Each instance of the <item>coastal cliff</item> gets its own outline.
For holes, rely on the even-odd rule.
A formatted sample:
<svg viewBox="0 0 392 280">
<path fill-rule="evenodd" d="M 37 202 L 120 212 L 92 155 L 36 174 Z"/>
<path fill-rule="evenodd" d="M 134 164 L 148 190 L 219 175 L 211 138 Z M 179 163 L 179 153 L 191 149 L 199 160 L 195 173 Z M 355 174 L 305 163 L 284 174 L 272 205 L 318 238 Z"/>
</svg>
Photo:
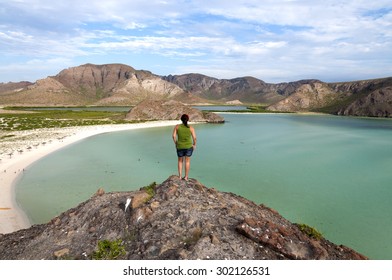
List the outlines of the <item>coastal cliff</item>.
<svg viewBox="0 0 392 280">
<path fill-rule="evenodd" d="M 294 224 L 284 218 L 275 211 L 263 205 L 259 205 L 232 193 L 221 192 L 203 185 L 195 179 L 185 181 L 175 176 L 171 176 L 160 185 L 152 184 L 137 191 L 106 193 L 101 189 L 90 199 L 54 218 L 46 224 L 37 225 L 10 234 L 0 235 L 0 259 L 92 259 L 102 247 L 98 246 L 104 242 L 111 245 L 117 241 L 118 259 L 289 259 L 366 259 L 366 257 L 345 246 L 334 244 L 320 236 L 311 234 L 303 225 Z"/>
</svg>

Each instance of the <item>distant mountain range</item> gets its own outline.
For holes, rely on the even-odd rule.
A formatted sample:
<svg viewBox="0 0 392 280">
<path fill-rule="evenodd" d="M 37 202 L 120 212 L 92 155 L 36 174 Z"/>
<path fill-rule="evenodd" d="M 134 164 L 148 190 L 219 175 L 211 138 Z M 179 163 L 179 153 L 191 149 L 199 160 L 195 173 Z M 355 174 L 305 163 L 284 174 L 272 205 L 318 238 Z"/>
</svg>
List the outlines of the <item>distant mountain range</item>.
<svg viewBox="0 0 392 280">
<path fill-rule="evenodd" d="M 332 114 L 383 117 L 392 117 L 392 77 L 387 78 L 359 81 L 335 83 L 327 83 L 317 80 L 302 80 L 293 82 L 273 84 L 251 77 L 244 77 L 232 79 L 218 79 L 200 74 L 192 74 L 161 76 L 142 70 L 136 70 L 130 66 L 122 64 L 110 64 L 102 65 L 87 64 L 62 70 L 58 75 L 38 80 L 36 82 L 0 83 L 0 106 L 12 105 L 23 106 L 72 106 L 89 105 L 102 106 L 125 105 L 135 105 L 146 99 L 171 99 L 190 104 L 264 104 L 268 110 L 288 112 L 309 111 L 323 112 Z"/>
</svg>

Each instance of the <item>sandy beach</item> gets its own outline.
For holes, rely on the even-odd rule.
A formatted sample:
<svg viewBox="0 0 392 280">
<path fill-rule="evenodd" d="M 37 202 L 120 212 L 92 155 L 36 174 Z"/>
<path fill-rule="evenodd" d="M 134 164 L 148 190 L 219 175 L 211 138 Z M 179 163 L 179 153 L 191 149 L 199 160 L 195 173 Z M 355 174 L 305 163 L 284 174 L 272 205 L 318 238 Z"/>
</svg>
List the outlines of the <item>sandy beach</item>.
<svg viewBox="0 0 392 280">
<path fill-rule="evenodd" d="M 27 217 L 17 204 L 15 197 L 14 182 L 23 171 L 32 163 L 48 154 L 64 147 L 70 144 L 91 136 L 103 133 L 126 130 L 166 126 L 174 126 L 179 121 L 158 121 L 153 122 L 130 124 L 89 126 L 32 130 L 28 131 L 2 132 L 0 146 L 0 234 L 10 233 L 18 230 L 30 227 L 31 225 Z"/>
</svg>

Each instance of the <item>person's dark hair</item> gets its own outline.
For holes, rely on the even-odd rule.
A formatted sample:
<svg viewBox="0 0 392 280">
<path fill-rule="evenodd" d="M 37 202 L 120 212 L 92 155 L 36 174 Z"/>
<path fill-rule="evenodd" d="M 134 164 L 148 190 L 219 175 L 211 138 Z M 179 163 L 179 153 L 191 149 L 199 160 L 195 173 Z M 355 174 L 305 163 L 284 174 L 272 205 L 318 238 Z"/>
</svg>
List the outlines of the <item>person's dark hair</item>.
<svg viewBox="0 0 392 280">
<path fill-rule="evenodd" d="M 187 114 L 183 114 L 181 117 L 181 120 L 183 124 L 187 127 L 188 127 L 189 116 Z"/>
</svg>

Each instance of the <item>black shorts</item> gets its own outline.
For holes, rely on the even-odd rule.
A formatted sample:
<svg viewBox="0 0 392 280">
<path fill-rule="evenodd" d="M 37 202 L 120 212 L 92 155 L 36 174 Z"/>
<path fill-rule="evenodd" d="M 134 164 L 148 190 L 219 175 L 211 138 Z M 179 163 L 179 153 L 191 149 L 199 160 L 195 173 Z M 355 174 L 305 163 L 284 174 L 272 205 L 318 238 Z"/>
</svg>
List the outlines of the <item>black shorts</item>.
<svg viewBox="0 0 392 280">
<path fill-rule="evenodd" d="M 177 155 L 178 157 L 182 157 L 186 156 L 187 157 L 191 157 L 193 152 L 193 147 L 192 147 L 188 149 L 177 149 Z"/>
</svg>

